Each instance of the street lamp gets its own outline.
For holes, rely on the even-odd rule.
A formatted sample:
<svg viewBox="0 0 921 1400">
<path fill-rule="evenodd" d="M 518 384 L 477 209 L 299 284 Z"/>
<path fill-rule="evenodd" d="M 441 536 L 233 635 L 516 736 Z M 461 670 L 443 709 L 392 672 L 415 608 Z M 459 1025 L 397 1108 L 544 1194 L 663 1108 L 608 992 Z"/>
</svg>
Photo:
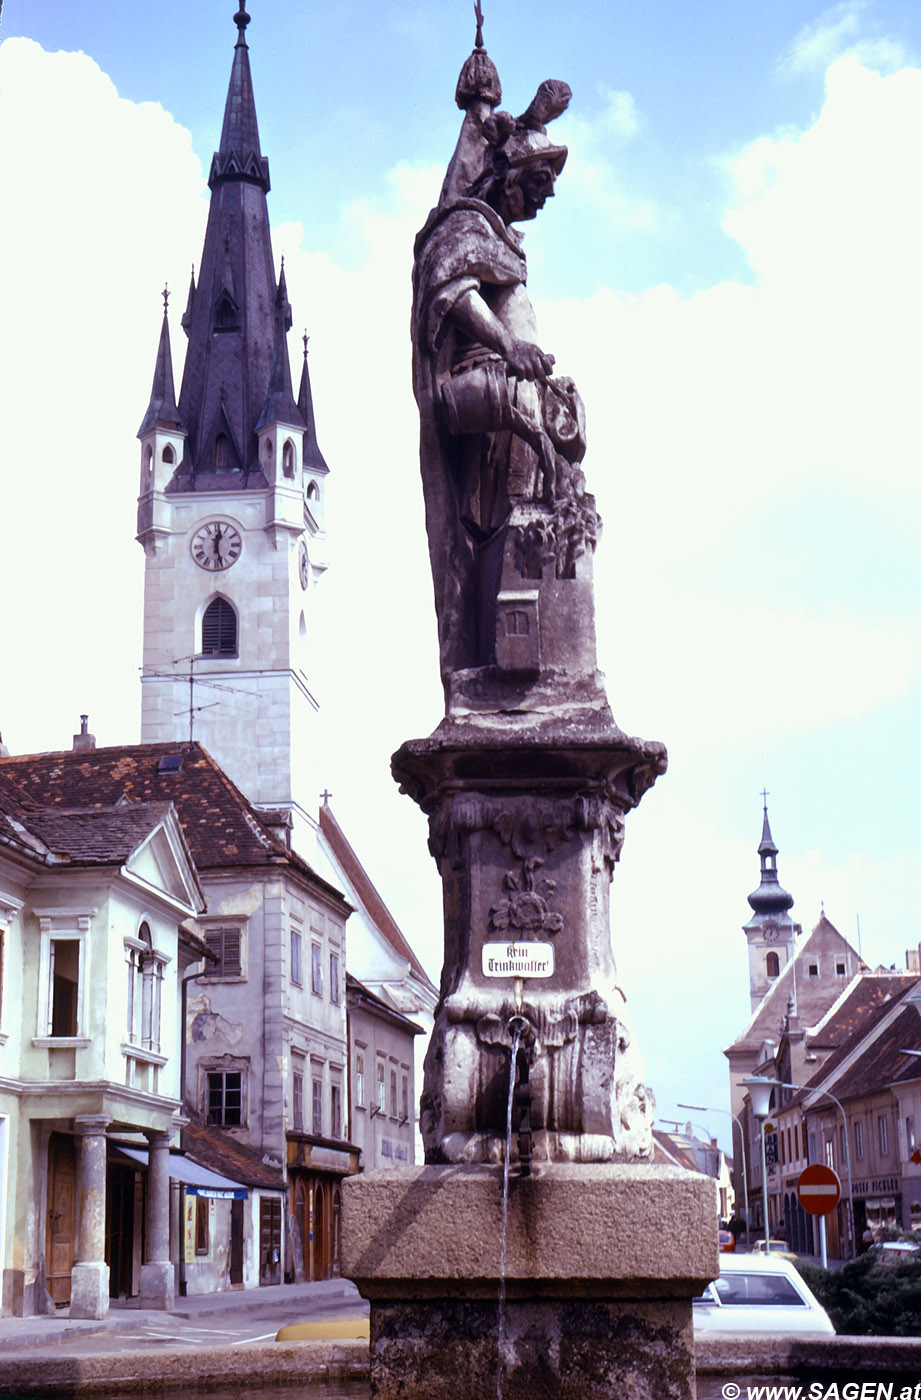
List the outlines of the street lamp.
<svg viewBox="0 0 921 1400">
<path fill-rule="evenodd" d="M 739 1129 L 742 1158 L 742 1166 L 744 1201 L 744 1217 L 746 1229 L 750 1229 L 749 1197 L 747 1163 L 743 1125 L 737 1115 L 728 1110 L 680 1103 L 676 1106 L 703 1113 L 718 1112 L 726 1116 L 730 1116 Z"/>
<path fill-rule="evenodd" d="M 741 1086 L 748 1089 L 752 1112 L 759 1121 L 760 1125 L 762 1177 L 762 1191 L 765 1251 L 766 1257 L 770 1255 L 769 1240 L 769 1218 L 767 1194 L 766 1154 L 764 1125 L 770 1111 L 770 1099 L 776 1082 L 764 1076 L 752 1076 L 739 1082 Z"/>
<path fill-rule="evenodd" d="M 847 1170 L 849 1206 L 853 1249 L 856 1257 L 856 1229 L 852 1185 L 852 1167 L 846 1116 L 843 1106 L 839 1100 L 827 1090 L 757 1076 L 750 1080 L 741 1082 L 746 1086 L 760 1081 L 765 1085 L 799 1090 L 811 1095 L 820 1094 L 831 1099 L 841 1113 L 844 1137 L 844 1146 Z M 758 1116 L 757 1110 L 754 1106 L 754 1095 L 752 1096 L 753 1112 Z"/>
</svg>

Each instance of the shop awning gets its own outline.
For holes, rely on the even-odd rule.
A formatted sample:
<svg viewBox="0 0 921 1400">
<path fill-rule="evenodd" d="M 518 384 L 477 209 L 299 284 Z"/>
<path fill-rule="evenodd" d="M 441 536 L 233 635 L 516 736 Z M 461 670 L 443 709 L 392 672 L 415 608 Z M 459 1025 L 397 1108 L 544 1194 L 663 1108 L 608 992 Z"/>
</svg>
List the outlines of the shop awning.
<svg viewBox="0 0 921 1400">
<path fill-rule="evenodd" d="M 243 1200 L 249 1196 L 249 1189 L 244 1185 L 202 1166 L 181 1154 L 170 1153 L 170 1178 L 186 1187 L 187 1194 L 213 1199 Z M 146 1168 L 148 1164 L 148 1151 L 119 1144 L 118 1151 Z"/>
</svg>

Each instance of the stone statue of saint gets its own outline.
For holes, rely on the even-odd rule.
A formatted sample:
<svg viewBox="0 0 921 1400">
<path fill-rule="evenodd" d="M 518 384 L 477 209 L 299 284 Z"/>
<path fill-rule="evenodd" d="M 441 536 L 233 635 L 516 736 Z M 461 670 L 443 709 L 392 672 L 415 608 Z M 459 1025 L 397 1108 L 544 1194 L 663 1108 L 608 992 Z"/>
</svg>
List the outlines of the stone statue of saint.
<svg viewBox="0 0 921 1400">
<path fill-rule="evenodd" d="M 439 199 L 415 242 L 413 318 L 414 388 L 421 419 L 421 465 L 447 714 L 429 739 L 407 741 L 393 758 L 393 774 L 429 816 L 430 848 L 440 867 L 445 893 L 445 955 L 441 992 L 425 1067 L 421 1120 L 427 1162 L 502 1161 L 515 1026 L 523 1035 L 530 1120 L 538 1159 L 595 1162 L 650 1156 L 652 1105 L 615 968 L 609 926 L 609 884 L 623 838 L 623 818 L 665 767 L 664 748 L 625 736 L 614 722 L 596 663 L 592 567 L 599 522 L 580 467 L 586 449 L 583 405 L 572 379 L 554 374 L 554 358 L 540 345 L 518 224 L 534 219 L 553 192 L 568 152 L 549 138 L 546 126 L 564 111 L 572 95 L 565 82 L 544 81 L 520 118 L 498 109 L 501 85 L 479 36 L 458 81 L 457 100 L 465 115 Z"/>
<path fill-rule="evenodd" d="M 578 557 L 594 545 L 597 521 L 580 466 L 585 449 L 583 404 L 571 379 L 553 376 L 554 358 L 540 347 L 534 313 L 526 289 L 527 267 L 517 223 L 534 219 L 552 193 L 568 151 L 548 138 L 545 125 L 564 111 L 572 95 L 565 82 L 544 81 L 526 112 L 518 118 L 494 109 L 501 96 L 497 74 L 484 50 L 477 48 L 466 63 L 458 85 L 457 103 L 466 110 L 461 136 L 438 203 L 416 240 L 413 308 L 414 388 L 421 415 L 421 458 L 443 677 L 451 703 L 454 676 L 472 669 L 496 667 L 498 678 L 535 677 L 553 667 L 554 653 L 547 625 L 541 630 L 526 608 L 510 607 L 512 633 L 498 599 L 546 576 L 574 578 Z M 588 613 L 588 670 L 595 668 L 590 599 Z M 504 640 L 531 635 L 530 646 Z"/>
</svg>

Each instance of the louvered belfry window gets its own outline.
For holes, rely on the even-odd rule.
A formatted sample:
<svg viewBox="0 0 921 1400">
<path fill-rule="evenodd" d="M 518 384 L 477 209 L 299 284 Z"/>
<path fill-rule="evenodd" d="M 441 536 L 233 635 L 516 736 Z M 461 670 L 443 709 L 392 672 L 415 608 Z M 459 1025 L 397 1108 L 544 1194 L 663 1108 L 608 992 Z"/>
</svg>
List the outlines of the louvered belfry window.
<svg viewBox="0 0 921 1400">
<path fill-rule="evenodd" d="M 231 604 L 225 598 L 217 597 L 207 607 L 202 620 L 202 654 L 228 656 L 237 654 L 237 621 L 236 614 Z"/>
</svg>

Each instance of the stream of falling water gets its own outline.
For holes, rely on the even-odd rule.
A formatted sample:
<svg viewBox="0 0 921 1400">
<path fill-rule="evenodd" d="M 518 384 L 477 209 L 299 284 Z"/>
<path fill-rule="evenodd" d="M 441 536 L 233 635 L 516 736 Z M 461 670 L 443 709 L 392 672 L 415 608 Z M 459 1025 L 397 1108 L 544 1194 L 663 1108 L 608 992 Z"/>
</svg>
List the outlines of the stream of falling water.
<svg viewBox="0 0 921 1400">
<path fill-rule="evenodd" d="M 498 1302 L 497 1371 L 497 1400 L 503 1400 L 503 1388 L 505 1353 L 506 1309 L 506 1262 L 510 1155 L 512 1131 L 512 1113 L 518 1052 L 524 1027 L 523 1019 L 516 1016 L 512 1039 L 507 1104 L 505 1150 L 504 1158 L 499 1265 Z"/>
</svg>

